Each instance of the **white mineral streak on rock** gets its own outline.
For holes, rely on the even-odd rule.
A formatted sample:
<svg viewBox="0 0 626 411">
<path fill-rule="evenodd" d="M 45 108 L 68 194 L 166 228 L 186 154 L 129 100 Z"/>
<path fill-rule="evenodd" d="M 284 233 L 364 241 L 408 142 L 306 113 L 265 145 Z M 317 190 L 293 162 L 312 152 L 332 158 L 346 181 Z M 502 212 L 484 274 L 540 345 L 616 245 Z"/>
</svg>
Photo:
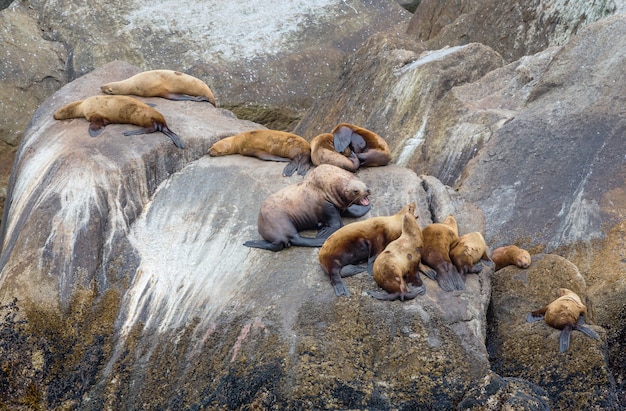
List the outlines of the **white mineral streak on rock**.
<svg viewBox="0 0 626 411">
<path fill-rule="evenodd" d="M 180 32 L 189 33 L 188 39 L 194 39 L 194 44 L 187 44 L 189 50 L 208 50 L 222 58 L 231 61 L 257 57 L 260 50 L 266 50 L 268 54 L 275 54 L 290 46 L 290 35 L 301 29 L 303 25 L 316 24 L 309 19 L 314 15 L 323 15 L 318 9 L 336 5 L 336 1 L 328 0 L 307 1 L 303 0 L 254 0 L 243 2 L 219 1 L 220 2 L 190 1 L 182 3 L 176 0 L 162 0 L 151 2 L 136 2 L 133 9 L 127 17 L 129 24 L 124 28 L 129 34 L 146 26 L 162 28 L 164 34 Z"/>
<path fill-rule="evenodd" d="M 414 155 L 416 151 L 425 140 L 425 132 L 427 124 L 428 116 L 428 112 L 424 117 L 422 123 L 420 127 L 414 136 L 410 137 L 401 145 L 402 149 L 396 160 L 396 164 L 399 166 L 407 166 L 409 161 Z"/>
<path fill-rule="evenodd" d="M 464 45 L 462 46 L 446 47 L 438 50 L 430 51 L 425 53 L 418 59 L 412 62 L 401 67 L 398 71 L 400 73 L 405 73 L 414 70 L 419 67 L 428 63 L 439 60 L 462 49 L 468 45 Z"/>
</svg>

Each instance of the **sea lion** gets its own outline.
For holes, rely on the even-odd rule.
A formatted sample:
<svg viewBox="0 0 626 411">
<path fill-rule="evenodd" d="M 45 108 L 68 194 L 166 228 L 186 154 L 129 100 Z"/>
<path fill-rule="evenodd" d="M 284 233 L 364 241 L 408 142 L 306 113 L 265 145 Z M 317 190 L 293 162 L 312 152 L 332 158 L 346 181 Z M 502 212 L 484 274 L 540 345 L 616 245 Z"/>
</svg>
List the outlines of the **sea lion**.
<svg viewBox="0 0 626 411">
<path fill-rule="evenodd" d="M 456 241 L 452 243 L 449 255 L 452 262 L 455 266 L 460 274 L 464 275 L 470 273 L 478 274 L 483 268 L 482 260 L 492 265 L 493 263 L 489 256 L 489 250 L 481 233 L 477 232 L 472 232 L 459 237 Z"/>
<path fill-rule="evenodd" d="M 340 228 L 327 238 L 319 252 L 318 257 L 322 269 L 328 276 L 337 296 L 345 295 L 349 298 L 350 294 L 341 277 L 350 276 L 366 270 L 371 272 L 374 260 L 385 248 L 390 242 L 400 237 L 402 232 L 403 216 L 408 213 L 413 216 L 415 209 L 415 202 L 405 205 L 396 215 L 374 217 L 361 221 L 350 223 Z M 359 265 L 366 262 L 367 266 Z"/>
<path fill-rule="evenodd" d="M 216 105 L 214 96 L 210 88 L 201 80 L 193 76 L 176 71 L 170 70 L 152 70 L 139 73 L 122 81 L 112 82 L 101 86 L 101 90 L 106 94 L 119 95 L 135 95 L 145 97 L 159 97 L 174 100 L 208 101 L 214 106 Z"/>
<path fill-rule="evenodd" d="M 378 286 L 384 289 L 387 293 L 380 293 L 372 291 L 366 292 L 373 297 L 382 300 L 410 300 L 421 294 L 425 293 L 425 288 L 419 275 L 419 267 L 423 242 L 422 233 L 415 217 L 409 213 L 404 213 L 402 227 L 402 233 L 397 239 L 390 242 L 376 259 L 373 265 L 373 276 Z M 409 284 L 417 288 L 410 289 Z"/>
<path fill-rule="evenodd" d="M 348 146 L 340 152 L 335 151 L 334 135 L 330 133 L 324 133 L 315 137 L 310 141 L 311 157 L 312 163 L 315 165 L 326 164 L 331 164 L 349 171 L 355 171 L 359 168 L 360 162 L 356 154 Z"/>
<path fill-rule="evenodd" d="M 495 264 L 495 271 L 499 270 L 504 267 L 510 265 L 515 265 L 521 268 L 528 268 L 531 263 L 531 257 L 529 252 L 514 245 L 509 245 L 507 246 L 499 247 L 494 250 L 492 254 L 492 260 Z"/>
<path fill-rule="evenodd" d="M 559 288 L 558 293 L 559 297 L 549 304 L 538 310 L 529 313 L 527 317 L 527 322 L 533 322 L 544 319 L 547 324 L 557 329 L 561 329 L 560 340 L 560 353 L 568 350 L 570 342 L 571 330 L 577 330 L 594 339 L 599 339 L 598 335 L 592 330 L 584 326 L 584 317 L 587 313 L 586 308 L 577 294 L 570 290 L 565 288 Z"/>
<path fill-rule="evenodd" d="M 387 165 L 391 160 L 391 153 L 387 142 L 379 135 L 371 131 L 355 125 L 347 123 L 339 123 L 332 131 L 334 138 L 335 151 L 342 152 L 349 146 L 356 155 L 360 163 L 360 167 L 370 167 Z"/>
<path fill-rule="evenodd" d="M 283 171 L 283 176 L 290 176 L 297 170 L 298 174 L 303 175 L 310 169 L 310 157 L 311 149 L 308 141 L 298 135 L 282 131 L 274 130 L 265 130 L 261 129 L 243 132 L 232 136 L 221 139 L 212 146 L 209 151 L 209 156 L 220 156 L 234 154 L 238 154 L 256 157 L 262 160 L 288 162 Z"/>
<path fill-rule="evenodd" d="M 74 118 L 85 118 L 90 122 L 89 129 L 90 136 L 95 137 L 99 135 L 106 125 L 114 123 L 131 124 L 145 127 L 139 130 L 127 131 L 122 134 L 126 136 L 132 135 L 147 134 L 160 131 L 169 137 L 177 147 L 184 148 L 184 144 L 180 137 L 170 130 L 162 114 L 145 103 L 135 98 L 126 96 L 103 96 L 99 95 L 70 103 L 62 107 L 53 114 L 55 120 L 62 120 Z"/>
<path fill-rule="evenodd" d="M 245 246 L 277 251 L 290 246 L 320 247 L 328 236 L 341 227 L 341 214 L 353 217 L 359 217 L 370 211 L 369 197 L 370 189 L 352 173 L 331 165 L 320 165 L 309 172 L 302 181 L 283 188 L 267 197 L 261 205 L 258 216 L 258 231 L 265 240 L 252 240 L 244 242 Z M 319 228 L 316 238 L 300 237 L 299 231 Z"/>
<path fill-rule="evenodd" d="M 424 245 L 422 251 L 422 256 L 421 260 L 427 267 L 420 265 L 420 270 L 430 278 L 437 281 L 441 289 L 445 291 L 460 290 L 464 290 L 465 286 L 464 279 L 451 261 L 449 255 L 452 244 L 458 240 L 458 228 L 457 223 L 453 215 L 449 215 L 442 223 L 434 223 L 427 226 L 422 230 Z"/>
</svg>

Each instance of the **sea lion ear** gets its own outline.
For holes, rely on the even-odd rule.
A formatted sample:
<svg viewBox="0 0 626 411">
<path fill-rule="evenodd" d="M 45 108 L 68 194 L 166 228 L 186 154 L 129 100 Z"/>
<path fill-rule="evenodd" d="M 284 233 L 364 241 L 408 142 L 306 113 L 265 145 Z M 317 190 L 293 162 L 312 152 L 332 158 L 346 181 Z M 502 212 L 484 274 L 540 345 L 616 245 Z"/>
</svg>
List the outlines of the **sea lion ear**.
<svg viewBox="0 0 626 411">
<path fill-rule="evenodd" d="M 340 153 L 344 151 L 351 143 L 352 131 L 350 128 L 343 126 L 337 129 L 333 134 L 334 140 L 334 147 L 336 151 Z"/>
</svg>

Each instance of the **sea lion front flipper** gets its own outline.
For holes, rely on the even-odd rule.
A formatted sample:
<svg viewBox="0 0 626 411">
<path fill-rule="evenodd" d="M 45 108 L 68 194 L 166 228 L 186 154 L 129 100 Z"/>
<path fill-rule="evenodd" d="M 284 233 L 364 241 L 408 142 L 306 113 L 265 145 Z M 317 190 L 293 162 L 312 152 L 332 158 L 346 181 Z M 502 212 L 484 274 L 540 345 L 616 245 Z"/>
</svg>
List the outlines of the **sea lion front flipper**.
<svg viewBox="0 0 626 411">
<path fill-rule="evenodd" d="M 594 339 L 599 340 L 599 337 L 594 331 L 587 327 L 582 325 L 578 325 L 578 323 L 573 329 L 577 330 Z"/>
<path fill-rule="evenodd" d="M 342 126 L 333 134 L 334 140 L 334 148 L 336 152 L 342 153 L 351 143 L 351 138 L 353 131 L 349 127 Z"/>
<path fill-rule="evenodd" d="M 560 352 L 564 352 L 568 350 L 569 349 L 571 333 L 572 327 L 568 325 L 563 328 L 560 335 Z"/>
<path fill-rule="evenodd" d="M 272 251 L 279 251 L 283 249 L 284 245 L 281 243 L 272 243 L 268 241 L 264 240 L 248 240 L 250 241 L 246 241 L 243 245 L 248 247 L 264 249 Z"/>
<path fill-rule="evenodd" d="M 346 295 L 344 296 L 349 297 L 350 297 L 350 293 L 340 276 L 338 276 L 335 274 L 331 274 L 330 277 L 331 285 L 333 286 L 336 296 Z"/>
<path fill-rule="evenodd" d="M 483 268 L 483 264 L 480 262 L 478 262 L 478 263 L 472 266 L 468 271 L 468 273 L 475 274 L 477 274 L 481 272 Z"/>
<path fill-rule="evenodd" d="M 266 151 L 259 149 L 252 149 L 244 147 L 241 150 L 240 154 L 245 156 L 256 157 L 262 160 L 268 161 L 285 162 L 290 162 L 291 159 L 284 157 L 274 155 Z"/>
<path fill-rule="evenodd" d="M 343 267 L 342 266 L 340 274 L 342 278 L 343 278 L 355 275 L 364 272 L 368 270 L 368 267 L 364 265 L 347 265 Z"/>
<path fill-rule="evenodd" d="M 426 276 L 435 281 L 437 280 L 437 271 L 432 268 L 421 262 L 419 264 L 419 271 L 420 271 L 426 275 Z"/>
<path fill-rule="evenodd" d="M 92 117 L 88 128 L 89 135 L 92 137 L 97 137 L 103 130 L 106 125 L 106 124 L 103 118 L 97 117 Z"/>
<path fill-rule="evenodd" d="M 539 316 L 534 316 L 533 313 L 529 313 L 526 318 L 526 321 L 529 322 L 529 323 L 538 321 L 543 320 L 544 316 L 543 315 Z"/>
<path fill-rule="evenodd" d="M 367 272 L 372 276 L 374 275 L 373 270 L 373 266 L 376 258 L 374 257 L 369 257 L 367 263 Z"/>
<path fill-rule="evenodd" d="M 290 244 L 295 246 L 308 247 L 321 247 L 324 243 L 327 237 L 317 237 L 315 238 L 303 237 L 297 234 L 290 237 Z M 331 227 L 323 227 L 329 229 Z"/>
<path fill-rule="evenodd" d="M 346 217 L 355 218 L 361 217 L 371 210 L 371 203 L 366 206 L 365 206 L 358 204 L 353 204 L 346 209 L 340 214 Z"/>
</svg>

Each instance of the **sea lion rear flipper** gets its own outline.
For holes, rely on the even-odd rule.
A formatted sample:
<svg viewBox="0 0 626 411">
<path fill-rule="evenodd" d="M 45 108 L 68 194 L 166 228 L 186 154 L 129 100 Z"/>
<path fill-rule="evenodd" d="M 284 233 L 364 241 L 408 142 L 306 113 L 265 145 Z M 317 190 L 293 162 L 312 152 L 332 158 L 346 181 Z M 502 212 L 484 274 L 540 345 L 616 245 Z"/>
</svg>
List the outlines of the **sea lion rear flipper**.
<svg viewBox="0 0 626 411">
<path fill-rule="evenodd" d="M 340 274 L 342 278 L 343 278 L 355 275 L 364 272 L 368 270 L 368 266 L 364 265 L 347 265 L 343 267 L 342 266 Z"/>
<path fill-rule="evenodd" d="M 259 149 L 252 149 L 245 147 L 243 147 L 240 152 L 241 155 L 255 157 L 265 161 L 287 162 L 291 162 L 291 159 L 284 157 L 274 155 L 266 151 Z"/>
<path fill-rule="evenodd" d="M 350 138 L 351 144 L 350 144 L 352 149 L 357 155 L 363 153 L 366 149 L 366 142 L 364 138 L 359 134 L 353 131 Z"/>
<path fill-rule="evenodd" d="M 248 247 L 264 249 L 272 251 L 279 251 L 283 249 L 284 245 L 281 243 L 272 243 L 268 241 L 264 240 L 248 240 L 250 241 L 246 241 L 243 245 Z"/>
<path fill-rule="evenodd" d="M 295 246 L 310 247 L 321 247 L 324 243 L 327 237 L 319 237 L 313 238 L 303 237 L 297 234 L 290 238 L 290 244 Z M 331 227 L 323 227 L 329 229 Z"/>
<path fill-rule="evenodd" d="M 373 271 L 373 267 L 376 257 L 369 257 L 367 263 L 367 272 L 372 276 L 374 275 Z"/>
<path fill-rule="evenodd" d="M 483 264 L 480 262 L 478 262 L 478 263 L 472 266 L 468 271 L 468 273 L 475 274 L 477 274 L 481 272 L 483 268 Z"/>
<path fill-rule="evenodd" d="M 534 322 L 539 321 L 544 319 L 543 315 L 538 316 L 534 316 L 533 313 L 529 313 L 526 318 L 526 321 L 530 323 L 530 322 Z"/>
<path fill-rule="evenodd" d="M 435 281 L 437 280 L 437 274 L 436 270 L 433 269 L 425 264 L 421 262 L 419 264 L 419 271 L 420 271 L 426 275 L 426 276 Z"/>
<path fill-rule="evenodd" d="M 162 132 L 172 140 L 176 147 L 183 149 L 185 148 L 185 146 L 181 138 L 167 127 L 166 126 L 162 126 L 160 130 Z"/>
<path fill-rule="evenodd" d="M 582 325 L 577 325 L 573 328 L 594 339 L 599 340 L 599 337 L 594 331 L 587 327 Z"/>
<path fill-rule="evenodd" d="M 411 299 L 417 297 L 415 296 L 425 294 L 426 290 L 425 285 L 424 286 L 423 284 L 416 287 L 409 287 L 408 286 L 409 292 L 405 294 L 405 297 L 414 295 Z"/>
<path fill-rule="evenodd" d="M 311 164 L 310 156 L 304 154 L 300 154 L 291 159 L 290 162 L 283 168 L 283 176 L 291 176 L 297 169 L 298 175 L 305 175 L 310 168 Z"/>
<path fill-rule="evenodd" d="M 564 352 L 568 350 L 570 342 L 571 333 L 572 327 L 570 326 L 565 326 L 562 330 L 560 336 L 560 352 Z"/>
<path fill-rule="evenodd" d="M 163 97 L 171 100 L 178 101 L 187 101 L 204 102 L 208 102 L 215 106 L 215 102 L 203 96 L 192 96 L 184 94 L 168 93 L 169 94 L 164 94 Z"/>
<path fill-rule="evenodd" d="M 106 125 L 105 120 L 99 117 L 92 117 L 88 128 L 89 134 L 92 137 L 97 137 L 103 130 Z"/>
<path fill-rule="evenodd" d="M 351 137 L 353 132 L 350 128 L 343 126 L 338 129 L 333 135 L 334 139 L 334 148 L 336 152 L 342 153 L 350 145 L 351 141 Z"/>
</svg>

